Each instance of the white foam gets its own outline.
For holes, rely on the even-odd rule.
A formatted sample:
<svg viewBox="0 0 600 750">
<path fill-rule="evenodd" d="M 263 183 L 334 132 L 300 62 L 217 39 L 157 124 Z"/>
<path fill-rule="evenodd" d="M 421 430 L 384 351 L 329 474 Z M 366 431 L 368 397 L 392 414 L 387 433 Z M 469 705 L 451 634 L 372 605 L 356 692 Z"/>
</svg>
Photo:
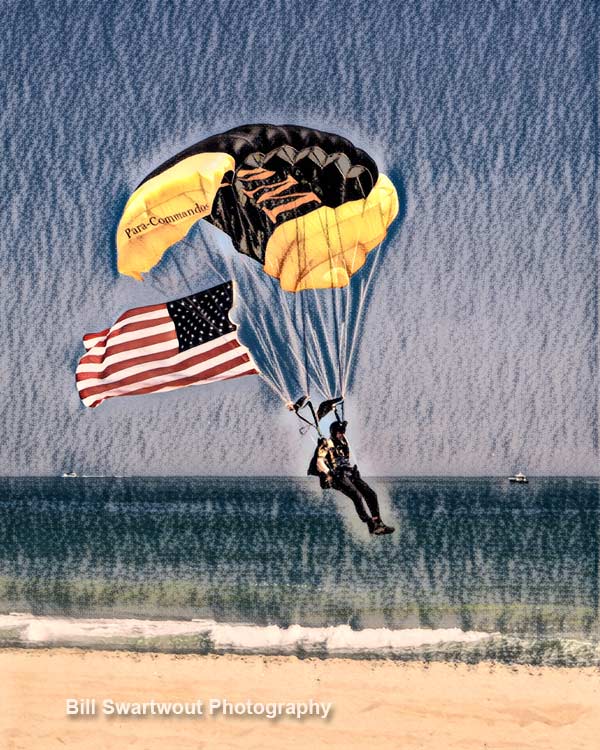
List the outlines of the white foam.
<svg viewBox="0 0 600 750">
<path fill-rule="evenodd" d="M 210 639 L 215 650 L 262 652 L 260 651 L 290 652 L 299 648 L 324 650 L 329 653 L 388 653 L 403 649 L 452 642 L 470 643 L 491 637 L 490 632 L 464 631 L 458 628 L 438 629 L 406 629 L 370 628 L 354 631 L 348 624 L 321 628 L 293 625 L 285 629 L 276 625 L 264 626 L 228 623 L 218 623 L 214 620 L 164 621 L 126 619 L 78 619 L 49 617 L 18 613 L 0 615 L 0 629 L 19 630 L 21 642 L 34 644 L 81 643 L 107 644 L 126 638 L 148 639 L 160 637 L 196 635 Z"/>
</svg>

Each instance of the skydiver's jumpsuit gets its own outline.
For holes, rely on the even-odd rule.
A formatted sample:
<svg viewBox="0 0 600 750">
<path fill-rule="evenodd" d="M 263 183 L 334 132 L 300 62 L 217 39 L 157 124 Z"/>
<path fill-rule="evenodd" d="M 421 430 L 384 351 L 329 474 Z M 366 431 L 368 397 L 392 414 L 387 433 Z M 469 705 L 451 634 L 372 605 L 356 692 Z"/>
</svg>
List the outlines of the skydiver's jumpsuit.
<svg viewBox="0 0 600 750">
<path fill-rule="evenodd" d="M 330 471 L 332 475 L 332 487 L 341 492 L 352 500 L 359 518 L 365 523 L 369 523 L 372 519 L 379 519 L 379 507 L 376 492 L 361 478 L 357 467 L 350 464 L 350 450 L 346 437 L 340 439 L 334 438 L 326 441 L 318 450 L 318 467 L 320 471 Z M 365 509 L 365 501 L 370 512 L 370 516 Z"/>
</svg>

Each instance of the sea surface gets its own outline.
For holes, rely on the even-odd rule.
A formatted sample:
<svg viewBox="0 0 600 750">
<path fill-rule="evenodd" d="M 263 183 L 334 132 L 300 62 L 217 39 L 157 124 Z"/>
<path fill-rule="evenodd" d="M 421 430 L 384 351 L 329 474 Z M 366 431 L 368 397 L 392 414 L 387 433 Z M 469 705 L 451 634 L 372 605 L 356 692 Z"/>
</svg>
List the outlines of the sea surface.
<svg viewBox="0 0 600 750">
<path fill-rule="evenodd" d="M 345 497 L 319 490 L 311 480 L 295 478 L 132 477 L 40 478 L 0 478 L 0 645 L 69 645 L 191 652 L 249 652 L 392 657 L 567 665 L 600 664 L 599 597 L 600 516 L 599 481 L 593 478 L 532 478 L 527 486 L 510 485 L 505 478 L 383 478 L 370 480 L 379 493 L 384 520 L 397 528 L 391 537 L 371 538 Z"/>
</svg>

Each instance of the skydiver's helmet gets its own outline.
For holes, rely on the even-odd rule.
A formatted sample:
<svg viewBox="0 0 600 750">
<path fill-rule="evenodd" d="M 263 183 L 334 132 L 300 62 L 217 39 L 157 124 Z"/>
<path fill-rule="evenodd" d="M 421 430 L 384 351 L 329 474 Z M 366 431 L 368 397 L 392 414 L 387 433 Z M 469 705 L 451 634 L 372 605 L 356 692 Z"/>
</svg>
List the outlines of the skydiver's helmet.
<svg viewBox="0 0 600 750">
<path fill-rule="evenodd" d="M 333 421 L 330 426 L 330 434 L 332 439 L 338 432 L 345 433 L 347 424 L 347 421 Z"/>
</svg>

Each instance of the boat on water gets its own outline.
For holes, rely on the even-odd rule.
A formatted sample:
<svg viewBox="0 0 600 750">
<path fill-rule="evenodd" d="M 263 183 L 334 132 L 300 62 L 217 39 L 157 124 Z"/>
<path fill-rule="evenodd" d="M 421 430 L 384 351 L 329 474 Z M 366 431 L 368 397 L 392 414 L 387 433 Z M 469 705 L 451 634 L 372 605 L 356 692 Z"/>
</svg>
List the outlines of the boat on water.
<svg viewBox="0 0 600 750">
<path fill-rule="evenodd" d="M 524 484 L 529 482 L 527 476 L 520 472 L 508 478 L 510 482 L 515 483 L 520 483 Z"/>
<path fill-rule="evenodd" d="M 78 477 L 78 474 L 75 472 L 71 472 L 65 473 L 67 472 L 63 472 L 62 477 L 65 478 L 73 478 Z"/>
</svg>

